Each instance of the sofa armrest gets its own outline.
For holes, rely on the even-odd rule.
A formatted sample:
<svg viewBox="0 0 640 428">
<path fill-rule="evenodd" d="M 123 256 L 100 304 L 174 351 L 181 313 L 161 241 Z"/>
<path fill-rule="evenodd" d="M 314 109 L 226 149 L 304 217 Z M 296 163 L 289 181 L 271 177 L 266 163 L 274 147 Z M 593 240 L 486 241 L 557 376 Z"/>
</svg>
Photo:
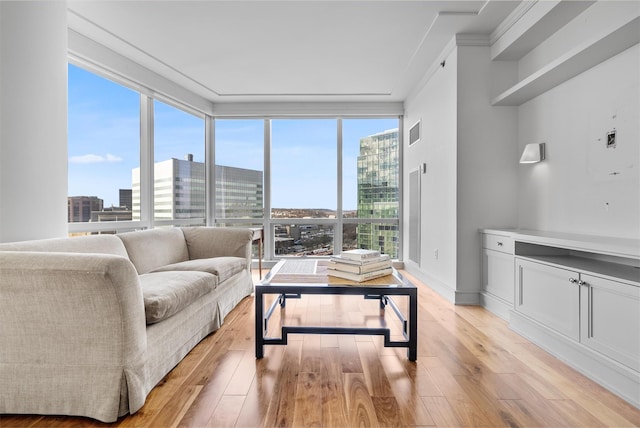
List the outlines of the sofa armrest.
<svg viewBox="0 0 640 428">
<path fill-rule="evenodd" d="M 252 254 L 251 247 L 253 236 L 252 230 L 243 228 L 205 227 L 184 227 L 182 229 L 185 237 L 190 259 L 197 259 L 230 256 L 241 257 L 246 258 L 248 267 L 250 267 Z"/>
<path fill-rule="evenodd" d="M 123 367 L 123 373 L 139 366 L 146 356 L 146 329 L 144 304 L 136 270 L 128 259 L 120 256 L 101 254 L 61 253 L 8 251 L 0 253 L 0 350 L 0 366 L 14 364 L 51 366 L 54 374 L 55 367 L 82 366 Z"/>
</svg>

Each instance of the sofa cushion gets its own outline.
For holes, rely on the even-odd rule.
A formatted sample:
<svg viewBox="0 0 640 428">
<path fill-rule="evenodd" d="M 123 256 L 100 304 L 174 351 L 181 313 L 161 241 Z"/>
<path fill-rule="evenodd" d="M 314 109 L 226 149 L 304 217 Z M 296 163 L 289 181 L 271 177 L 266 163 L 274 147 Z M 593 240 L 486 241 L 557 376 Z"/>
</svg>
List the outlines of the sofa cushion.
<svg viewBox="0 0 640 428">
<path fill-rule="evenodd" d="M 246 244 L 251 241 L 254 233 L 248 228 L 218 227 L 183 227 L 182 229 L 189 253 L 189 259 L 200 259 L 224 256 L 233 256 L 251 258 L 251 247 Z"/>
<path fill-rule="evenodd" d="M 145 274 L 159 267 L 188 260 L 189 256 L 184 236 L 180 228 L 171 228 L 167 229 L 156 229 L 124 233 L 117 235 L 125 245 L 129 257 L 136 268 L 139 274 Z"/>
<path fill-rule="evenodd" d="M 144 301 L 146 322 L 150 324 L 161 321 L 175 314 L 217 287 L 218 281 L 216 276 L 206 272 L 167 271 L 143 274 L 139 276 Z"/>
<path fill-rule="evenodd" d="M 153 272 L 176 271 L 192 271 L 207 272 L 217 276 L 220 283 L 224 281 L 246 268 L 246 259 L 239 257 L 217 257 L 213 258 L 190 260 L 183 262 L 167 265 L 154 270 Z"/>
</svg>

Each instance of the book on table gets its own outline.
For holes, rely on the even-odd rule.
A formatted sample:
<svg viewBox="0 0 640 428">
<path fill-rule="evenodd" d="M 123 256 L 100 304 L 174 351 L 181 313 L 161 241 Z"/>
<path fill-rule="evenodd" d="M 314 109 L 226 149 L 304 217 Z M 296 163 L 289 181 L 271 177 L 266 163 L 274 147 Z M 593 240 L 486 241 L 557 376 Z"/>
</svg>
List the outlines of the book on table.
<svg viewBox="0 0 640 428">
<path fill-rule="evenodd" d="M 361 274 L 371 272 L 382 269 L 389 268 L 392 266 L 392 262 L 390 258 L 386 257 L 381 260 L 376 260 L 372 262 L 368 263 L 362 263 L 358 264 L 354 263 L 346 263 L 339 259 L 335 260 L 331 258 L 327 266 L 329 270 L 336 270 L 358 274 Z"/>
<path fill-rule="evenodd" d="M 358 249 L 354 249 L 341 252 L 341 257 L 356 260 L 361 260 L 374 259 L 381 256 L 380 252 L 376 250 Z"/>
<path fill-rule="evenodd" d="M 328 275 L 345 279 L 350 280 L 356 282 L 362 282 L 374 279 L 388 275 L 392 274 L 392 267 L 381 269 L 375 271 L 359 274 L 332 269 L 328 271 Z"/>
<path fill-rule="evenodd" d="M 337 255 L 331 256 L 331 261 L 347 264 L 355 265 L 360 266 L 368 264 L 378 263 L 382 261 L 390 261 L 390 256 L 386 254 L 382 254 L 377 257 L 372 257 L 364 259 L 358 260 L 352 258 L 344 257 L 341 255 Z"/>
</svg>

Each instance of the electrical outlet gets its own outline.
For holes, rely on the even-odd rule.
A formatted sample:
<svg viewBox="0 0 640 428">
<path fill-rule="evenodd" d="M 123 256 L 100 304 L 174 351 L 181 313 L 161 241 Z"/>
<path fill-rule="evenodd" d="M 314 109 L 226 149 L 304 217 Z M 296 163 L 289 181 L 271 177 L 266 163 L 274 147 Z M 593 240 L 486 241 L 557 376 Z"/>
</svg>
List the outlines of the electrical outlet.
<svg viewBox="0 0 640 428">
<path fill-rule="evenodd" d="M 439 256 L 439 252 L 438 249 L 434 249 L 434 258 L 437 260 Z"/>
</svg>

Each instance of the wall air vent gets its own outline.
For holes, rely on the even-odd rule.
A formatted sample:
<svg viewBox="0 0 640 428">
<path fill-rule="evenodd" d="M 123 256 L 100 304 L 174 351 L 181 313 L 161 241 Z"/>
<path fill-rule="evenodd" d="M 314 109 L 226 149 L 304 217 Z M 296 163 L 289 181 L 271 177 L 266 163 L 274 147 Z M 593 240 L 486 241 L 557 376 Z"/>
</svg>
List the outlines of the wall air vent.
<svg viewBox="0 0 640 428">
<path fill-rule="evenodd" d="M 409 146 L 410 146 L 416 143 L 420 140 L 421 136 L 421 121 L 419 120 L 410 128 L 409 133 Z"/>
</svg>

